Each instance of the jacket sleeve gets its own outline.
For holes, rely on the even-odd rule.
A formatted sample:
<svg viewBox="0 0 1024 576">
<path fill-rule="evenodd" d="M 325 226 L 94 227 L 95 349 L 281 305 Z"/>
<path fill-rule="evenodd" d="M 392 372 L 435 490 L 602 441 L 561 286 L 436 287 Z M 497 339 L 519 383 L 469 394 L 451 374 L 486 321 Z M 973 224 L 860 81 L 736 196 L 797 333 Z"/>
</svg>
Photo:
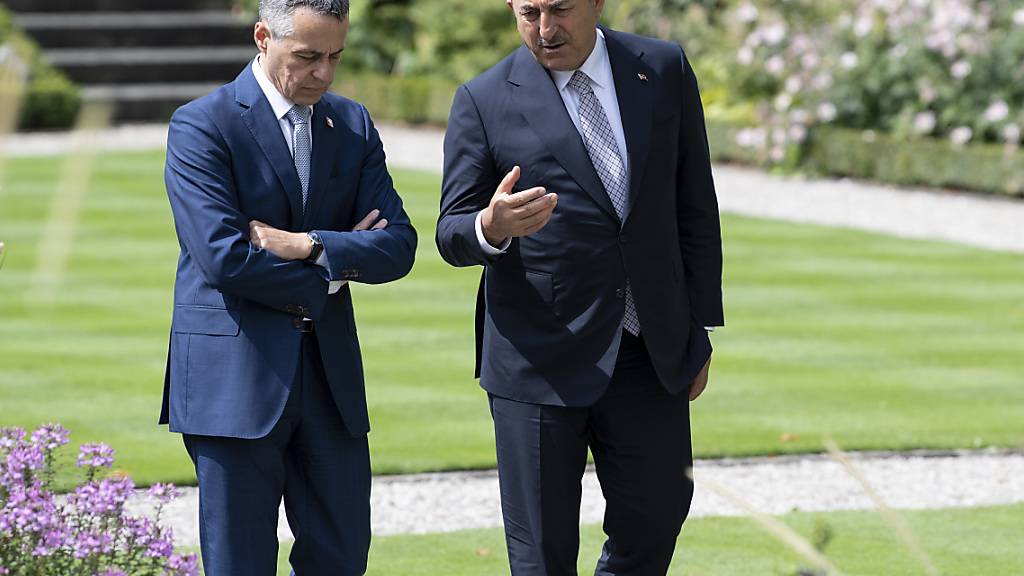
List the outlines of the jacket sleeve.
<svg viewBox="0 0 1024 576">
<path fill-rule="evenodd" d="M 680 147 L 677 200 L 679 238 L 692 312 L 698 325 L 708 327 L 725 325 L 721 289 L 723 260 L 719 212 L 712 172 L 704 115 L 697 82 L 694 72 L 684 53 L 680 50 L 683 71 L 682 80 Z"/>
<path fill-rule="evenodd" d="M 359 182 L 354 208 L 358 220 L 375 209 L 380 209 L 380 218 L 387 218 L 388 224 L 384 229 L 367 231 L 343 231 L 319 230 L 330 265 L 331 280 L 349 280 L 371 284 L 379 284 L 396 280 L 408 274 L 413 265 L 417 243 L 417 235 L 404 208 L 387 168 L 381 139 L 366 110 L 362 108 L 366 138 Z"/>
<path fill-rule="evenodd" d="M 500 181 L 492 158 L 483 122 L 475 101 L 466 86 L 461 86 L 455 95 L 444 140 L 444 166 L 440 210 L 435 239 L 442 258 L 453 266 L 462 267 L 492 263 L 502 256 L 485 254 L 476 235 L 475 222 L 477 214 L 488 206 Z"/>
<path fill-rule="evenodd" d="M 232 176 L 232 159 L 225 141 L 214 123 L 202 108 L 192 105 L 179 109 L 172 118 L 169 126 L 165 178 L 166 187 L 180 243 L 197 265 L 206 283 L 218 290 L 279 310 L 319 319 L 327 297 L 328 283 L 316 269 L 301 262 L 283 260 L 272 253 L 255 247 L 248 241 L 249 218 L 240 212 L 237 194 Z"/>
</svg>

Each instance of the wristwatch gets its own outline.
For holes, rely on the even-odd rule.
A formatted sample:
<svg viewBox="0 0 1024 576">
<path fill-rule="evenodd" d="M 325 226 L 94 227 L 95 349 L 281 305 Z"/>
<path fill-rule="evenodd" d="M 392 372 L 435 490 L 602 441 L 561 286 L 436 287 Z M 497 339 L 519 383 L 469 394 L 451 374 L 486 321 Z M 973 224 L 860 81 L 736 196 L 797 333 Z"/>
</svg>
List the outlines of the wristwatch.
<svg viewBox="0 0 1024 576">
<path fill-rule="evenodd" d="M 306 233 L 312 244 L 310 255 L 304 260 L 309 263 L 315 263 L 323 252 L 324 246 L 320 236 L 316 231 Z"/>
</svg>

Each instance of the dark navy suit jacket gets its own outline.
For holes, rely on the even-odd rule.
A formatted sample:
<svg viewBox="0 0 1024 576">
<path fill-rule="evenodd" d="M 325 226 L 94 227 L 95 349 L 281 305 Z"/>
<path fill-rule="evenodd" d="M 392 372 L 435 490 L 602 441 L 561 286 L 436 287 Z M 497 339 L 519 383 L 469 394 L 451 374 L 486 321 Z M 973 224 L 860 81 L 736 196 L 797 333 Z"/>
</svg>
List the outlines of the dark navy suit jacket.
<svg viewBox="0 0 1024 576">
<path fill-rule="evenodd" d="M 417 238 L 386 168 L 382 144 L 364 106 L 334 94 L 325 94 L 312 110 L 313 154 L 307 207 L 303 216 L 300 181 L 277 118 L 248 65 L 232 83 L 175 111 L 169 127 L 165 180 L 180 246 L 161 423 L 169 423 L 173 432 L 254 439 L 266 435 L 277 421 L 285 405 L 299 366 L 301 334 L 293 323 L 303 316 L 313 319 L 329 386 L 349 433 L 360 436 L 369 430 L 360 353 L 348 285 L 328 296 L 328 280 L 347 280 L 373 284 L 393 281 L 410 272 Z M 322 267 L 280 259 L 268 251 L 254 248 L 248 240 L 249 221 L 255 219 L 288 231 L 319 231 L 329 258 L 331 278 Z M 385 230 L 351 232 L 352 227 L 376 207 L 389 222 Z"/>
<path fill-rule="evenodd" d="M 452 107 L 446 139 L 443 189 L 436 241 L 443 258 L 455 266 L 484 265 L 477 320 L 478 372 L 482 386 L 493 394 L 515 400 L 551 405 L 586 406 L 598 400 L 608 385 L 618 352 L 624 308 L 623 292 L 628 278 L 635 300 L 644 339 L 660 381 L 673 394 L 686 389 L 712 351 L 704 326 L 723 325 L 721 282 L 722 260 L 719 218 L 702 109 L 694 73 L 679 45 L 604 29 L 629 156 L 631 201 L 621 225 L 551 77 L 524 46 L 458 90 Z M 482 252 L 473 226 L 477 212 L 486 207 L 502 177 L 517 164 L 523 168 L 517 191 L 540 185 L 558 194 L 558 204 L 548 225 L 536 234 L 514 240 L 505 254 L 493 258 Z"/>
</svg>

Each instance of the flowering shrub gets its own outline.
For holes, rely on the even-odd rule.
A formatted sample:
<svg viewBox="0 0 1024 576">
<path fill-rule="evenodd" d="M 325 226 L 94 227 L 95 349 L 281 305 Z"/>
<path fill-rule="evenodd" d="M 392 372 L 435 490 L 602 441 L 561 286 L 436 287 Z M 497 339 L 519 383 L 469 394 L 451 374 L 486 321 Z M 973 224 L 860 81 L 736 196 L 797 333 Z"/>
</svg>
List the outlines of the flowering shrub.
<svg viewBox="0 0 1024 576">
<path fill-rule="evenodd" d="M 25 430 L 17 428 L 0 429 L 0 576 L 37 576 L 48 575 L 75 576 L 191 576 L 199 574 L 196 555 L 179 555 L 174 552 L 172 530 L 159 524 L 162 507 L 179 494 L 171 484 L 156 484 L 149 489 L 148 496 L 157 502 L 155 518 L 134 517 L 126 513 L 125 504 L 136 492 L 130 477 L 104 474 L 113 464 L 113 450 L 104 444 L 86 444 L 81 446 L 76 465 L 84 470 L 85 480 L 64 498 L 51 491 L 55 473 L 55 453 L 68 442 L 69 431 L 54 423 L 37 428 L 29 437 Z"/>
<path fill-rule="evenodd" d="M 1019 146 L 1024 118 L 1024 8 L 1015 0 L 740 0 L 730 11 L 726 22 L 737 69 L 730 79 L 733 99 L 761 102 L 757 112 L 757 128 L 742 131 L 738 137 L 742 145 L 767 151 L 769 161 L 782 162 L 806 139 L 810 127 L 821 124 L 888 132 L 900 137 L 942 137 L 959 147 L 972 141 L 1004 142 L 1013 151 Z"/>
</svg>

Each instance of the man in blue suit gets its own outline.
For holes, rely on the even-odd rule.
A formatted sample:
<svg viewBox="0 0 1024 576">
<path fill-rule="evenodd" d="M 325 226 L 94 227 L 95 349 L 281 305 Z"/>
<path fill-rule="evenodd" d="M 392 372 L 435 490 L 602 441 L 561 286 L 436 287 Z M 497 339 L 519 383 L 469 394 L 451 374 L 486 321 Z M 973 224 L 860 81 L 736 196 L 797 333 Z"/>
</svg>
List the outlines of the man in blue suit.
<svg viewBox="0 0 1024 576">
<path fill-rule="evenodd" d="M 576 575 L 581 479 L 590 449 L 607 504 L 604 526 L 607 537 L 596 571 L 598 575 L 665 575 L 692 498 L 689 405 L 707 385 L 711 351 L 708 330 L 723 323 L 720 225 L 700 97 L 692 68 L 678 45 L 598 27 L 604 0 L 508 0 L 525 45 L 457 91 L 449 120 L 437 244 L 443 257 L 454 266 L 484 265 L 477 312 L 478 376 L 489 397 L 495 432 L 503 514 L 513 575 Z"/>
<path fill-rule="evenodd" d="M 262 0 L 254 35 L 260 55 L 231 83 L 179 109 L 170 122 L 165 181 L 181 249 L 175 286 L 173 320 L 161 422 L 182 435 L 199 480 L 202 557 L 207 576 L 270 575 L 276 574 L 278 509 L 282 499 L 296 540 L 289 561 L 299 576 L 363 574 L 370 540 L 368 424 L 362 368 L 348 282 L 385 283 L 405 276 L 412 267 L 417 238 L 386 168 L 382 144 L 364 106 L 327 92 L 347 37 L 347 0 Z"/>
</svg>

